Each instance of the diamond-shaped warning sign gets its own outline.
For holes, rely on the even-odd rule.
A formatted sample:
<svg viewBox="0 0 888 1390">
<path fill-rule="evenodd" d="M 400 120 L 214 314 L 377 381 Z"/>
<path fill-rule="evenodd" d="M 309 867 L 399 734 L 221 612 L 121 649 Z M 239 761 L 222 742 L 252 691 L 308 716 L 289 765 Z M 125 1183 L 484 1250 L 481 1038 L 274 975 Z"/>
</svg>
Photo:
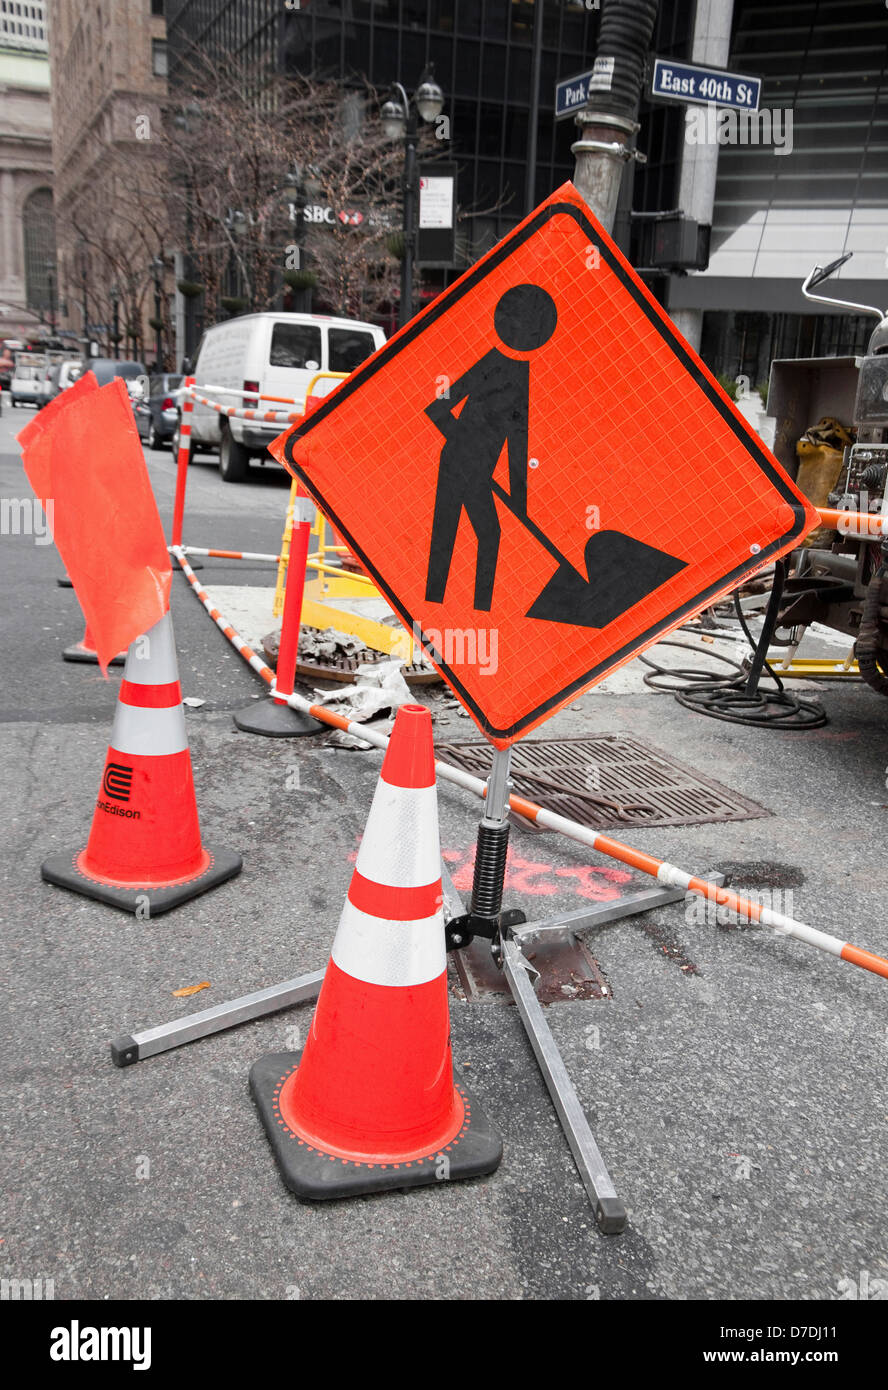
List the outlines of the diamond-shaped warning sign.
<svg viewBox="0 0 888 1390">
<path fill-rule="evenodd" d="M 275 442 L 272 451 L 307 487 L 488 737 L 502 747 L 526 733 L 587 685 L 593 684 L 729 588 L 797 543 L 819 519 L 640 281 L 574 189 L 567 183 L 373 356 L 305 420 Z"/>
</svg>

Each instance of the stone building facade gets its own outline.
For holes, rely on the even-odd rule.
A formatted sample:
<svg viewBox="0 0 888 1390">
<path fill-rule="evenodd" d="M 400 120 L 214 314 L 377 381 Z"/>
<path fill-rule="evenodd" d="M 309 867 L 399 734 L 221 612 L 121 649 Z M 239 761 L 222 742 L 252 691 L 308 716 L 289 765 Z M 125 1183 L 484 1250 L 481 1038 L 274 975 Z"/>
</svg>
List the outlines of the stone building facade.
<svg viewBox="0 0 888 1390">
<path fill-rule="evenodd" d="M 49 51 L 52 76 L 52 132 L 60 283 L 64 306 L 63 327 L 99 344 L 99 351 L 114 354 L 116 328 L 120 356 L 134 355 L 153 361 L 156 335 L 150 321 L 157 312 L 159 281 L 162 316 L 171 285 L 169 268 L 154 264 L 165 256 L 163 200 L 156 196 L 162 185 L 159 157 L 160 108 L 166 94 L 166 32 L 162 0 L 50 0 Z"/>
<path fill-rule="evenodd" d="M 53 178 L 49 66 L 44 3 L 33 0 L 0 0 L 0 338 L 22 339 L 47 334 L 57 306 L 52 186 Z"/>
</svg>

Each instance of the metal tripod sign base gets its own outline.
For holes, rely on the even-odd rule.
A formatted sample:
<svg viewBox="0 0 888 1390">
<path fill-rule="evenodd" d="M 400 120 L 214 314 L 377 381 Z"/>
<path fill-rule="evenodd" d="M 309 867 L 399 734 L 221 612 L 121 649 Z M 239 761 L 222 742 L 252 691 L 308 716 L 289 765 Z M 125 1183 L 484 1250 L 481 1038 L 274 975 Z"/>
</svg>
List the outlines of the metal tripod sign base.
<svg viewBox="0 0 888 1390">
<path fill-rule="evenodd" d="M 533 987 L 538 974 L 521 949 L 542 939 L 571 941 L 577 933 L 681 900 L 687 895 L 683 889 L 650 886 L 613 902 L 592 904 L 580 910 L 530 922 L 514 922 L 519 913 L 507 913 L 505 919 L 514 921 L 491 941 L 491 949 L 507 983 L 563 1129 L 602 1233 L 615 1235 L 624 1229 L 627 1219 L 626 1209 L 616 1191 Z M 326 971 L 321 970 L 305 974 L 161 1025 L 118 1037 L 111 1044 L 112 1062 L 122 1068 L 241 1024 L 317 999 Z M 508 806 L 509 750 L 495 750 L 495 773 L 488 784 L 488 813 L 494 809 L 493 789 L 502 811 Z M 445 920 L 451 934 L 455 924 L 472 920 L 442 863 Z M 721 876 L 712 875 L 713 881 L 722 882 Z"/>
</svg>

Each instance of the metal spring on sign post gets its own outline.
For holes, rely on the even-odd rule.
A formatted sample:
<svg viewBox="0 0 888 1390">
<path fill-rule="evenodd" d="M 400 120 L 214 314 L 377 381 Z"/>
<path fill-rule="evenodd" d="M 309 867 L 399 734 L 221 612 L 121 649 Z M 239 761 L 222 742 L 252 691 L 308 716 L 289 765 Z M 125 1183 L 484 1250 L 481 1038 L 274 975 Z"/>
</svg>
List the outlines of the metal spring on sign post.
<svg viewBox="0 0 888 1390">
<path fill-rule="evenodd" d="M 504 821 L 494 825 L 483 822 L 479 824 L 470 911 L 472 916 L 492 920 L 498 919 L 501 913 L 504 878 L 509 836 L 509 823 Z"/>
</svg>

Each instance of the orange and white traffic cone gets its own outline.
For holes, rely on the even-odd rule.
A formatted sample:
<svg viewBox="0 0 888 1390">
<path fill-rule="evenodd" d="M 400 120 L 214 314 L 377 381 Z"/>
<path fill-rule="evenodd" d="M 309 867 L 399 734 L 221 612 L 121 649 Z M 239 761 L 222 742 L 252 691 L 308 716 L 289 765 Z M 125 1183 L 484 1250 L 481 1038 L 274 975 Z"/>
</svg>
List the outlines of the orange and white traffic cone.
<svg viewBox="0 0 888 1390">
<path fill-rule="evenodd" d="M 243 865 L 238 853 L 202 846 L 171 621 L 169 612 L 144 635 L 136 639 L 129 648 L 102 780 L 87 846 L 80 853 L 53 855 L 42 864 L 44 880 L 145 917 L 159 915 L 235 875 Z"/>
<path fill-rule="evenodd" d="M 481 1175 L 495 1170 L 503 1154 L 500 1135 L 453 1077 L 431 714 L 421 705 L 404 705 L 398 711 L 309 1034 L 303 1053 L 274 1053 L 261 1058 L 250 1071 L 251 1089 L 286 1185 L 304 1198 L 326 1199 Z"/>
<path fill-rule="evenodd" d="M 98 664 L 98 658 L 93 637 L 88 624 L 86 622 L 84 636 L 80 641 L 64 649 L 62 655 L 64 661 L 81 663 Z M 110 659 L 108 666 L 124 665 L 126 657 L 125 653 L 119 653 Z"/>
</svg>

